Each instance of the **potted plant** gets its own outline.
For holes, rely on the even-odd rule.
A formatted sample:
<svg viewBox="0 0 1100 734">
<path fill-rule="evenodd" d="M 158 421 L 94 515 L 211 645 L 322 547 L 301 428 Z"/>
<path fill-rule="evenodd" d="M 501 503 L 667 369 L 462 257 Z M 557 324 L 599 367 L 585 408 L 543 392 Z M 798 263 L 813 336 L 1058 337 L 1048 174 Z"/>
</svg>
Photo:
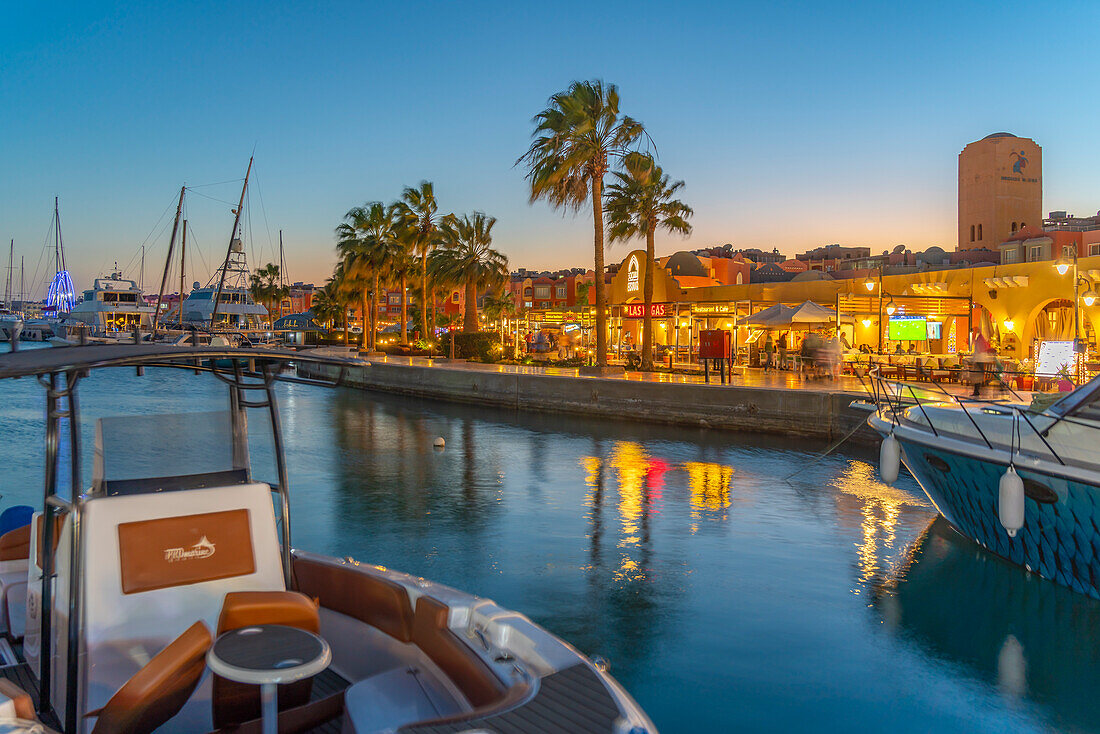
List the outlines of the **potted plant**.
<svg viewBox="0 0 1100 734">
<path fill-rule="evenodd" d="M 1035 379 L 1033 372 L 1033 364 L 1031 359 L 1025 359 L 1020 364 L 1019 371 L 1015 380 L 1017 389 L 1025 391 L 1033 391 Z"/>
</svg>

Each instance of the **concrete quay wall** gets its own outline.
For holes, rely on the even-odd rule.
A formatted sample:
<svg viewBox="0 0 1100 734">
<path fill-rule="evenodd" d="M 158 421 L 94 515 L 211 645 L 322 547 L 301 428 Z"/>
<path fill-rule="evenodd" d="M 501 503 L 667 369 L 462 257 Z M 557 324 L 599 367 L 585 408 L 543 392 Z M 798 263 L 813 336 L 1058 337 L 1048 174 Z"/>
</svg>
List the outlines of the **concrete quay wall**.
<svg viewBox="0 0 1100 734">
<path fill-rule="evenodd" d="M 473 404 L 485 404 L 524 410 L 616 417 L 656 423 L 811 437 L 829 440 L 841 438 L 863 423 L 851 440 L 867 443 L 878 442 L 878 436 L 865 425 L 867 413 L 849 407 L 851 402 L 868 396 L 847 392 L 652 382 L 613 378 L 576 377 L 435 366 L 376 363 L 348 368 L 343 380 L 345 386 Z M 300 364 L 297 369 L 302 377 L 337 379 L 339 368 L 332 365 Z"/>
</svg>

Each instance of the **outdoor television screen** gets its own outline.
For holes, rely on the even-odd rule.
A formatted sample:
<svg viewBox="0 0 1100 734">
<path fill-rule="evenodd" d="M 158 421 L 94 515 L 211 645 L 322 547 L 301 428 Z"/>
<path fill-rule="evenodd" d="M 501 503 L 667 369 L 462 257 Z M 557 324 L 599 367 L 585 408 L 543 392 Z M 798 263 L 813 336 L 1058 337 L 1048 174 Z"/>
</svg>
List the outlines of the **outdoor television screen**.
<svg viewBox="0 0 1100 734">
<path fill-rule="evenodd" d="M 943 324 L 941 322 L 933 321 L 927 321 L 927 339 L 938 339 L 942 338 L 942 328 Z"/>
<path fill-rule="evenodd" d="M 923 317 L 914 317 L 910 318 L 894 318 L 890 319 L 888 327 L 888 339 L 898 341 L 910 341 L 925 340 L 928 338 L 927 329 L 927 320 Z"/>
</svg>

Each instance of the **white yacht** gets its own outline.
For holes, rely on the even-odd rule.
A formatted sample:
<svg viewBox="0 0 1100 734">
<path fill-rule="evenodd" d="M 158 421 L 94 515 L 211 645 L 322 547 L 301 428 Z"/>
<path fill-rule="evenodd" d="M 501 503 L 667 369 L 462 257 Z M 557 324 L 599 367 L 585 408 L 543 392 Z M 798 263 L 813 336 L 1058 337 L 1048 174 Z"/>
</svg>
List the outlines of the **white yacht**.
<svg viewBox="0 0 1100 734">
<path fill-rule="evenodd" d="M 218 329 L 230 329 L 245 332 L 262 330 L 268 317 L 267 309 L 254 301 L 249 288 L 249 272 L 245 255 L 239 239 L 234 239 L 230 254 L 205 287 L 200 287 L 200 282 L 195 282 L 192 291 L 183 302 L 183 324 Z M 220 287 L 221 292 L 215 315 L 215 297 Z"/>
<path fill-rule="evenodd" d="M 24 326 L 24 321 L 20 315 L 3 306 L 0 306 L 0 342 L 6 342 L 18 340 Z"/>
<path fill-rule="evenodd" d="M 155 308 L 145 303 L 143 293 L 134 281 L 123 277 L 117 269 L 108 276 L 95 279 L 93 289 L 84 291 L 83 300 L 72 308 L 68 315 L 69 327 L 84 325 L 89 329 L 89 337 L 116 337 L 131 334 L 137 328 L 143 331 L 151 331 Z"/>
</svg>

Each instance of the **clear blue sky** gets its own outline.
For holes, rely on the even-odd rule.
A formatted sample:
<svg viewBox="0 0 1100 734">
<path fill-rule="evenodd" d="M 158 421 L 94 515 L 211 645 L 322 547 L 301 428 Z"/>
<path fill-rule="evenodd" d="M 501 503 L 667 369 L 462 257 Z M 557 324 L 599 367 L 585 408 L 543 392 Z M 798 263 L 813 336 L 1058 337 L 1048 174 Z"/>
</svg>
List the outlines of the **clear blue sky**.
<svg viewBox="0 0 1100 734">
<path fill-rule="evenodd" d="M 257 174 L 250 201 L 253 260 L 268 262 L 281 227 L 293 278 L 322 282 L 334 263 L 332 230 L 349 207 L 371 199 L 393 200 L 405 185 L 430 178 L 445 211 L 483 210 L 498 217 L 496 244 L 516 265 L 540 268 L 591 265 L 590 216 L 563 216 L 542 203 L 528 205 L 522 170 L 512 166 L 529 142 L 533 117 L 551 94 L 577 79 L 600 77 L 619 85 L 625 111 L 646 123 L 667 173 L 687 181 L 682 197 L 697 210 L 691 240 L 659 239 L 659 251 L 724 243 L 794 252 L 832 242 L 873 246 L 955 246 L 956 155 L 966 143 L 1001 129 L 1033 138 L 1044 148 L 1045 207 L 1089 215 L 1100 208 L 1096 34 L 1098 3 L 716 3 L 470 2 L 456 3 L 140 3 L 124 4 L 7 2 L 0 11 L 0 240 L 14 239 L 31 275 L 40 260 L 55 194 L 60 196 L 67 256 L 79 289 L 117 260 L 136 274 L 135 253 L 149 236 L 147 285 L 167 246 L 164 215 L 179 187 L 239 179 L 254 146 Z M 194 239 L 208 266 L 223 255 L 238 183 L 199 188 L 187 207 Z M 608 260 L 619 261 L 629 248 L 617 245 Z M 210 272 L 199 259 L 197 280 Z"/>
</svg>

